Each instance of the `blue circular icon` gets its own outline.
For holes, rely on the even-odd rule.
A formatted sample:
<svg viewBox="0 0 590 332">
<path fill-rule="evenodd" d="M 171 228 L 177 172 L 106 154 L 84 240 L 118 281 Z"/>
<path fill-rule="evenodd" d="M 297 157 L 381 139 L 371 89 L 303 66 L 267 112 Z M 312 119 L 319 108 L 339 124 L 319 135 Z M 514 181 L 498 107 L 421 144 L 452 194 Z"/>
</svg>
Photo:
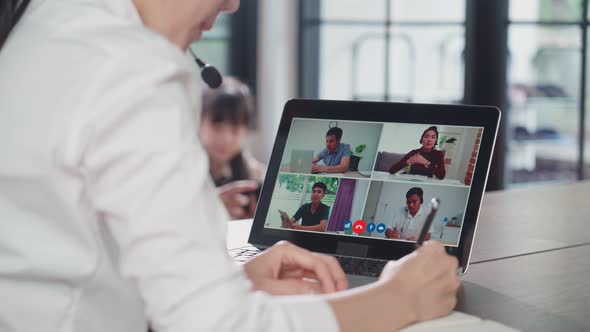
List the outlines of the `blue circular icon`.
<svg viewBox="0 0 590 332">
<path fill-rule="evenodd" d="M 349 230 L 351 229 L 353 224 L 352 225 L 352 221 L 348 220 L 349 221 L 345 221 L 343 225 L 343 229 L 345 230 Z"/>
<path fill-rule="evenodd" d="M 385 232 L 386 228 L 386 225 L 383 223 L 381 223 L 376 226 L 376 229 L 378 233 L 382 233 Z"/>
<path fill-rule="evenodd" d="M 373 232 L 375 230 L 376 226 L 374 223 L 369 223 L 367 226 L 367 231 L 369 232 Z"/>
</svg>

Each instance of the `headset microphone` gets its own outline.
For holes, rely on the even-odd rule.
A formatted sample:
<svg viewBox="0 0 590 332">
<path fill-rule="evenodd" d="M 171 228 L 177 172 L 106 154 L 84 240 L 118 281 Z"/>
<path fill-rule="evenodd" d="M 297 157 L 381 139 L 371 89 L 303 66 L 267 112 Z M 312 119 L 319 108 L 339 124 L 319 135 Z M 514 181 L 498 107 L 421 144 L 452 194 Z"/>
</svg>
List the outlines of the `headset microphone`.
<svg viewBox="0 0 590 332">
<path fill-rule="evenodd" d="M 222 77 L 219 71 L 213 66 L 209 64 L 204 63 L 201 59 L 200 60 L 189 46 L 189 51 L 200 68 L 201 70 L 201 76 L 203 80 L 210 88 L 215 89 L 219 87 L 222 82 Z"/>
</svg>

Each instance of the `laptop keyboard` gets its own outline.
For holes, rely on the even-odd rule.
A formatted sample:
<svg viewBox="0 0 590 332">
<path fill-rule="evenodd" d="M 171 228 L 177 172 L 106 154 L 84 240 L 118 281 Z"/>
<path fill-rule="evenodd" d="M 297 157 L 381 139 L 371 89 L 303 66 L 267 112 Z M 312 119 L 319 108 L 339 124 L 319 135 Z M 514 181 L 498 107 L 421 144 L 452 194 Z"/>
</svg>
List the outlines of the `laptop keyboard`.
<svg viewBox="0 0 590 332">
<path fill-rule="evenodd" d="M 348 257 L 342 256 L 335 256 L 346 274 L 358 275 L 374 277 L 378 277 L 383 269 L 385 265 L 388 261 L 384 260 L 380 260 L 359 258 Z"/>
<path fill-rule="evenodd" d="M 361 275 L 363 276 L 378 277 L 387 262 L 386 260 L 382 260 L 358 258 L 342 256 L 334 256 L 339 262 L 342 268 L 346 274 Z M 229 254 L 239 263 L 244 263 L 262 251 L 254 246 L 249 245 L 246 246 L 229 250 Z"/>
<path fill-rule="evenodd" d="M 261 250 L 253 246 L 249 245 L 246 246 L 229 250 L 229 254 L 239 263 L 244 263 L 256 255 L 261 252 Z"/>
</svg>

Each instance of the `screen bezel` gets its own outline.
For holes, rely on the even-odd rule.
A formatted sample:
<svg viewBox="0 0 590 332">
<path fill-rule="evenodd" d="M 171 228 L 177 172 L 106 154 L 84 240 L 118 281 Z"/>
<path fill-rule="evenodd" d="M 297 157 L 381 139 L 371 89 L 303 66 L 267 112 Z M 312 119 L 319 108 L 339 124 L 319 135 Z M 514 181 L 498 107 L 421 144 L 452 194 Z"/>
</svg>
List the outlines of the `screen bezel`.
<svg viewBox="0 0 590 332">
<path fill-rule="evenodd" d="M 329 254 L 339 254 L 338 248 L 351 244 L 361 249 L 353 256 L 380 259 L 398 259 L 415 250 L 415 244 L 410 242 L 386 241 L 362 237 L 343 236 L 311 232 L 273 229 L 264 227 L 281 162 L 293 118 L 306 118 L 310 119 L 406 123 L 419 124 L 482 127 L 484 128 L 467 203 L 459 245 L 455 247 L 447 247 L 447 251 L 458 258 L 461 266 L 465 270 L 468 263 L 482 199 L 488 175 L 491 158 L 501 114 L 498 108 L 490 106 L 424 104 L 380 102 L 293 99 L 285 104 L 272 153 L 249 238 L 249 243 L 262 248 L 268 247 L 281 240 L 286 240 L 309 250 Z"/>
</svg>

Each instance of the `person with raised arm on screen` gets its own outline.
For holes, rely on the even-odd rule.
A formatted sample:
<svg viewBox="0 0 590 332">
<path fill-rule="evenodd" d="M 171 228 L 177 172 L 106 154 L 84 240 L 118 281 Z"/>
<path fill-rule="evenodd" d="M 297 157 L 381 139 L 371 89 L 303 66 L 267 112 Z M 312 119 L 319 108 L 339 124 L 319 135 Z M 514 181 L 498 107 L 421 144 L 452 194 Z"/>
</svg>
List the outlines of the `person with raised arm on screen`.
<svg viewBox="0 0 590 332">
<path fill-rule="evenodd" d="M 394 174 L 404 169 L 406 174 L 411 174 L 422 175 L 439 179 L 444 179 L 446 173 L 444 159 L 444 152 L 436 149 L 438 138 L 438 130 L 436 126 L 431 126 L 424 131 L 421 136 L 419 142 L 422 146 L 418 149 L 412 150 L 406 154 L 403 158 L 391 166 L 388 173 Z"/>
</svg>

